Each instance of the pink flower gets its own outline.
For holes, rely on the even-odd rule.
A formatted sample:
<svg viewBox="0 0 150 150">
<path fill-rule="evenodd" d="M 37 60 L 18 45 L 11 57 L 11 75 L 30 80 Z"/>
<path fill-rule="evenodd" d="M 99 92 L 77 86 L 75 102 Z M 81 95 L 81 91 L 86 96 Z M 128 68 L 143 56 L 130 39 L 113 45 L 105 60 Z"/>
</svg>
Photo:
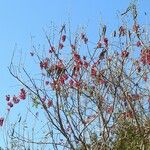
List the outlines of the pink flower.
<svg viewBox="0 0 150 150">
<path fill-rule="evenodd" d="M 134 24 L 133 27 L 133 31 L 137 33 L 139 29 L 139 25 L 138 24 Z"/>
<path fill-rule="evenodd" d="M 88 88 L 87 84 L 84 85 L 84 90 L 87 90 Z"/>
<path fill-rule="evenodd" d="M 119 36 L 124 36 L 126 34 L 126 30 L 122 25 L 119 29 Z"/>
<path fill-rule="evenodd" d="M 141 52 L 141 60 L 143 64 L 145 64 L 150 65 L 150 48 L 145 48 L 147 49 L 142 49 Z"/>
<path fill-rule="evenodd" d="M 113 106 L 109 106 L 106 110 L 107 113 L 110 114 L 113 112 Z"/>
<path fill-rule="evenodd" d="M 20 99 L 19 101 L 19 97 L 18 99 L 14 94 L 13 98 L 13 102 L 16 104 L 19 103 Z"/>
<path fill-rule="evenodd" d="M 99 82 L 101 84 L 106 84 L 108 82 L 106 80 L 102 79 L 100 79 Z"/>
<path fill-rule="evenodd" d="M 7 104 L 9 107 L 13 107 L 13 103 L 12 102 L 8 102 Z"/>
<path fill-rule="evenodd" d="M 69 84 L 72 88 L 73 86 L 74 80 L 73 82 L 72 78 L 70 81 L 69 79 Z"/>
<path fill-rule="evenodd" d="M 68 79 L 68 75 L 66 74 L 63 75 L 64 80 L 67 80 Z"/>
<path fill-rule="evenodd" d="M 0 119 L 0 126 L 3 126 L 4 118 L 2 116 Z"/>
<path fill-rule="evenodd" d="M 43 68 L 46 69 L 48 68 L 48 60 L 43 60 L 45 61 L 41 61 L 40 64 L 40 68 L 43 69 Z"/>
<path fill-rule="evenodd" d="M 91 72 L 91 76 L 94 77 L 97 75 L 97 72 L 96 68 L 92 67 Z"/>
<path fill-rule="evenodd" d="M 112 58 L 110 57 L 107 59 L 110 63 L 112 60 Z"/>
<path fill-rule="evenodd" d="M 81 89 L 81 82 L 77 81 L 75 83 L 75 87 L 79 89 L 80 87 Z"/>
<path fill-rule="evenodd" d="M 138 48 L 139 47 L 142 45 L 140 41 L 139 40 L 136 44 Z"/>
<path fill-rule="evenodd" d="M 10 95 L 6 95 L 6 101 L 9 101 L 10 99 Z"/>
<path fill-rule="evenodd" d="M 64 65 L 61 60 L 60 60 L 57 65 L 56 64 L 57 69 L 63 69 L 64 67 Z"/>
<path fill-rule="evenodd" d="M 108 39 L 106 38 L 104 38 L 104 44 L 107 48 L 108 46 Z"/>
<path fill-rule="evenodd" d="M 44 103 L 46 101 L 46 97 L 45 96 L 41 98 L 41 101 Z"/>
<path fill-rule="evenodd" d="M 121 57 L 125 58 L 128 57 L 129 53 L 129 52 L 125 50 L 123 51 L 122 52 Z"/>
<path fill-rule="evenodd" d="M 68 81 L 70 82 L 69 83 L 70 87 L 74 87 L 73 86 L 74 81 L 72 79 Z"/>
<path fill-rule="evenodd" d="M 61 40 L 62 38 L 62 42 L 65 42 L 66 38 L 66 35 L 62 35 L 62 36 Z"/>
<path fill-rule="evenodd" d="M 59 80 L 61 84 L 64 84 L 65 82 L 65 80 L 63 76 L 60 76 Z"/>
<path fill-rule="evenodd" d="M 46 70 L 48 67 L 48 61 L 46 59 L 43 63 L 43 66 Z"/>
<path fill-rule="evenodd" d="M 102 47 L 102 43 L 99 41 L 97 44 L 97 48 L 101 48 Z"/>
<path fill-rule="evenodd" d="M 76 62 L 78 66 L 82 66 L 83 64 L 84 63 L 80 60 Z"/>
<path fill-rule="evenodd" d="M 148 80 L 148 76 L 146 75 L 145 76 L 144 74 L 143 79 L 145 82 Z"/>
<path fill-rule="evenodd" d="M 62 43 L 59 43 L 59 49 L 62 49 L 64 46 Z"/>
<path fill-rule="evenodd" d="M 19 98 L 23 100 L 27 99 L 26 98 L 26 93 L 24 89 L 22 88 L 20 91 Z"/>
</svg>

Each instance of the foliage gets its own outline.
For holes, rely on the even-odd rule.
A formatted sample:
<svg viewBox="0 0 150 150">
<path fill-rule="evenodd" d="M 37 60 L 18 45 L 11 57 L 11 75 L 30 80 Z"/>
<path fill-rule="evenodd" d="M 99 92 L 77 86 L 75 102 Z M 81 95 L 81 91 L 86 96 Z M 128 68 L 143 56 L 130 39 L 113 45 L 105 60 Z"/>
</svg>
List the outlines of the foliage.
<svg viewBox="0 0 150 150">
<path fill-rule="evenodd" d="M 148 122 L 146 122 L 142 127 L 141 125 L 139 129 L 138 127 L 134 125 L 129 122 L 123 122 L 125 123 L 121 124 L 121 128 L 118 129 L 118 131 L 116 141 L 114 145 L 114 149 L 123 149 L 128 150 L 132 149 L 133 150 L 142 149 L 146 149 L 146 150 L 150 149 L 150 121 Z"/>
</svg>

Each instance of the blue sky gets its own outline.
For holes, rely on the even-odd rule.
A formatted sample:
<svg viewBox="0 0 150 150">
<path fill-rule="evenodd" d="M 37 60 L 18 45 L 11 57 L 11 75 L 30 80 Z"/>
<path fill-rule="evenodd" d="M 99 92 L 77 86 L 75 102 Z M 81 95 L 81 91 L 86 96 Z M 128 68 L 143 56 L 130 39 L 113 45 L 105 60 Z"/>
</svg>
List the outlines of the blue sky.
<svg viewBox="0 0 150 150">
<path fill-rule="evenodd" d="M 31 35 L 35 36 L 35 41 L 39 43 L 44 43 L 45 41 L 44 37 L 43 28 L 47 29 L 52 21 L 56 25 L 61 26 L 65 21 L 67 24 L 69 19 L 71 23 L 72 30 L 75 31 L 78 25 L 88 25 L 88 29 L 93 37 L 98 30 L 100 20 L 107 24 L 112 28 L 118 25 L 118 19 L 116 15 L 118 11 L 123 11 L 129 4 L 130 0 L 79 0 L 21 0 L 0 0 L 0 53 L 1 51 L 0 58 L 0 116 L 4 115 L 5 108 L 3 104 L 4 98 L 6 94 L 11 93 L 17 89 L 11 87 L 16 84 L 15 80 L 11 77 L 9 73 L 7 68 L 9 65 L 12 53 L 17 43 L 17 51 L 29 52 L 31 45 Z M 139 4 L 141 14 L 145 11 L 149 16 L 150 12 L 150 1 L 143 1 L 141 0 Z M 145 19 L 142 20 L 145 22 Z M 1 133 L 0 138 L 1 140 Z"/>
</svg>

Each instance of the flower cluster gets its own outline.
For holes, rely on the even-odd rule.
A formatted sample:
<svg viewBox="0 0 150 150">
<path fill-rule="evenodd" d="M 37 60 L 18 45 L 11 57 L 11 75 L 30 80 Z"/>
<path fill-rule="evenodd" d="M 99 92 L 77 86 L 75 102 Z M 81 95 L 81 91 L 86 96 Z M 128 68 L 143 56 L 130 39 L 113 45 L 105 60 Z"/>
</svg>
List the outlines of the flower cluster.
<svg viewBox="0 0 150 150">
<path fill-rule="evenodd" d="M 150 48 L 144 48 L 146 49 L 142 49 L 141 52 L 141 62 L 146 65 L 146 64 L 149 65 L 150 65 Z"/>
<path fill-rule="evenodd" d="M 13 104 L 17 104 L 21 101 L 19 100 L 25 100 L 26 98 L 26 93 L 25 89 L 21 88 L 23 89 L 20 89 L 20 91 L 17 97 L 16 95 L 15 95 L 11 97 L 10 95 L 6 95 L 5 100 L 6 98 L 8 109 L 9 111 L 10 109 L 11 108 L 15 105 Z"/>
</svg>

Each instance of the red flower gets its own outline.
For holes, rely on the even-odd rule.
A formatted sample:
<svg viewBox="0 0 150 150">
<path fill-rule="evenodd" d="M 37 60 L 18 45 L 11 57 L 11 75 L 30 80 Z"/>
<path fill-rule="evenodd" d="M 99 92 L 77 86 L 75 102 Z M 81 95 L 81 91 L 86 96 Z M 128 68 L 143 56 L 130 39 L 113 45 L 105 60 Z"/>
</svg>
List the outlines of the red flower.
<svg viewBox="0 0 150 150">
<path fill-rule="evenodd" d="M 54 90 L 55 89 L 57 85 L 57 81 L 55 79 L 54 81 L 50 83 L 52 89 Z"/>
<path fill-rule="evenodd" d="M 63 84 L 65 83 L 65 80 L 63 76 L 62 75 L 59 79 L 60 83 Z"/>
<path fill-rule="evenodd" d="M 75 52 L 73 56 L 75 61 L 77 62 L 80 61 L 80 55 Z"/>
<path fill-rule="evenodd" d="M 63 75 L 64 80 L 67 80 L 68 79 L 68 75 L 66 74 Z"/>
<path fill-rule="evenodd" d="M 80 59 L 77 63 L 78 65 L 82 66 L 83 64 L 83 63 Z"/>
<path fill-rule="evenodd" d="M 48 109 L 49 108 L 53 105 L 53 101 L 52 100 L 48 100 L 47 105 Z"/>
<path fill-rule="evenodd" d="M 46 69 L 48 68 L 48 63 L 49 65 L 48 60 L 48 59 L 45 60 L 40 62 L 40 68 L 43 69 L 43 68 Z"/>
<path fill-rule="evenodd" d="M 81 66 L 78 65 L 74 66 L 73 70 L 74 72 L 74 74 L 80 71 L 80 67 Z"/>
</svg>

